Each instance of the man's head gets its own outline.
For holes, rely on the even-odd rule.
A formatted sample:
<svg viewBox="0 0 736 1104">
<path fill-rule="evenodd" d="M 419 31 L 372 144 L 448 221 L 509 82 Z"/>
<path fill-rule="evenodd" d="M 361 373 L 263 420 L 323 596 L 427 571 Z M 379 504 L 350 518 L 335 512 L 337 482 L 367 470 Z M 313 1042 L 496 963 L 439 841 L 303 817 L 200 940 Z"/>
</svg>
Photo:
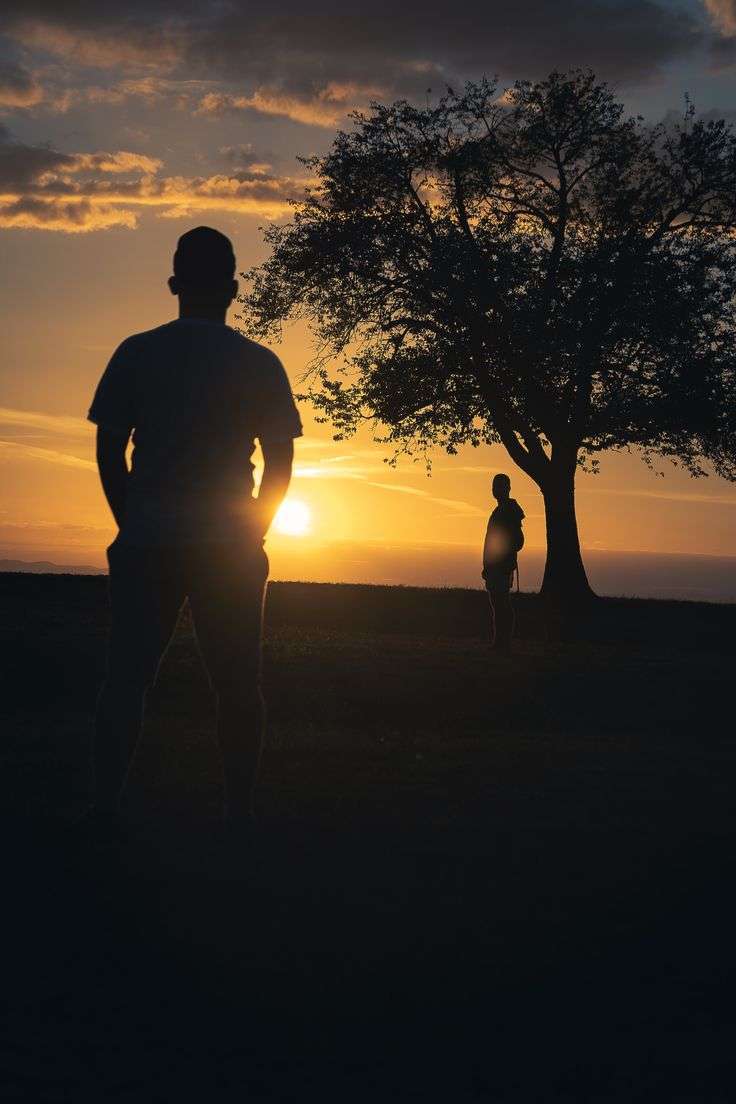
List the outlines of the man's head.
<svg viewBox="0 0 736 1104">
<path fill-rule="evenodd" d="M 511 482 L 509 476 L 504 473 L 498 473 L 493 477 L 492 486 L 492 495 L 500 502 L 508 500 L 511 488 Z"/>
<path fill-rule="evenodd" d="M 226 236 L 211 227 L 200 226 L 189 231 L 179 238 L 173 260 L 173 275 L 168 282 L 172 294 L 179 296 L 180 301 L 213 309 L 228 307 L 237 294 L 238 284 L 234 278 L 236 263 L 232 244 Z"/>
</svg>

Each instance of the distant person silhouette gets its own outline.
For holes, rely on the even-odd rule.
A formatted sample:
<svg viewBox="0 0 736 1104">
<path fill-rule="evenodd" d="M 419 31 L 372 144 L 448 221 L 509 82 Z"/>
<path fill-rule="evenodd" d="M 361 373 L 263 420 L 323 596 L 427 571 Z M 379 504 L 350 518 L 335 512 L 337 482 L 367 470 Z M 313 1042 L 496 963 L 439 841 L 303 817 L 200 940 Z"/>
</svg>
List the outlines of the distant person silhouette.
<svg viewBox="0 0 736 1104">
<path fill-rule="evenodd" d="M 485 582 L 493 616 L 493 631 L 492 648 L 502 654 L 510 654 L 515 621 L 510 595 L 514 572 L 518 572 L 517 555 L 524 543 L 522 524 L 524 512 L 515 499 L 510 498 L 511 482 L 507 474 L 499 473 L 494 476 L 492 483 L 492 493 L 498 502 L 488 521 L 483 551 L 483 567 L 482 576 Z"/>
<path fill-rule="evenodd" d="M 128 338 L 117 348 L 97 387 L 88 418 L 97 425 L 97 460 L 103 489 L 120 531 L 107 551 L 110 571 L 111 625 L 107 676 L 98 699 L 94 744 L 95 794 L 91 820 L 113 821 L 139 735 L 145 691 L 152 683 L 183 604 L 188 597 L 200 650 L 218 701 L 217 733 L 224 771 L 226 820 L 233 825 L 251 825 L 253 794 L 261 750 L 264 710 L 260 686 L 262 610 L 268 567 L 263 541 L 291 479 L 294 440 L 303 431 L 287 377 L 277 355 L 226 326 L 226 313 L 238 290 L 233 249 L 228 237 L 209 227 L 197 227 L 179 238 L 168 286 L 179 299 L 179 319 Z M 252 454 L 258 439 L 266 463 L 258 495 L 254 497 Z M 134 445 L 130 470 L 125 460 L 130 434 Z"/>
</svg>

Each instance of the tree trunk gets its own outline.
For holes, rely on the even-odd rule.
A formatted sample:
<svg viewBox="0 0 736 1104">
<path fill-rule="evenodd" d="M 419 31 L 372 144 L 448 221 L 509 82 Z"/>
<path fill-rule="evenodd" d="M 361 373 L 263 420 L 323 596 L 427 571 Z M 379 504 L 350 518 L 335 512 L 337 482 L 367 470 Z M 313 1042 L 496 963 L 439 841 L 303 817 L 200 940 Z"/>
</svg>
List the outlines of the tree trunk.
<svg viewBox="0 0 736 1104">
<path fill-rule="evenodd" d="M 557 465 L 553 462 L 541 489 L 544 498 L 547 542 L 547 556 L 541 594 L 556 605 L 568 608 L 578 606 L 594 596 L 588 581 L 580 550 L 574 499 L 575 464 Z"/>
</svg>

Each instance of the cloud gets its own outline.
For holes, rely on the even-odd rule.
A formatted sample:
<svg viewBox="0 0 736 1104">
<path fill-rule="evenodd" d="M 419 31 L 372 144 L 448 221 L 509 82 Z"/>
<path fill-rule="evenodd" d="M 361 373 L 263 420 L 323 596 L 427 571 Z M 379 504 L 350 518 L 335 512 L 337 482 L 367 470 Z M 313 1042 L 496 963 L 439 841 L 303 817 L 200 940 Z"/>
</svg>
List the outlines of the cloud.
<svg viewBox="0 0 736 1104">
<path fill-rule="evenodd" d="M 369 470 L 380 471 L 378 464 L 373 470 L 360 466 L 345 466 L 338 469 L 329 469 L 320 465 L 316 466 L 305 466 L 298 464 L 294 468 L 293 474 L 295 479 L 319 480 L 323 481 L 348 480 L 357 480 L 362 481 L 366 479 L 366 475 Z"/>
<path fill-rule="evenodd" d="M 13 140 L 6 129 L 0 125 L 0 191 L 21 190 L 33 181 L 39 179 L 47 172 L 64 170 L 73 164 L 73 158 L 69 155 L 41 146 L 32 146 Z"/>
<path fill-rule="evenodd" d="M 736 0 L 704 0 L 705 6 L 711 18 L 713 24 L 719 33 L 710 46 L 710 69 L 716 73 L 728 70 L 736 66 Z"/>
<path fill-rule="evenodd" d="M 189 217 L 193 211 L 225 211 L 274 219 L 289 213 L 291 200 L 302 195 L 306 180 L 267 174 L 263 165 L 222 174 L 195 177 L 158 175 L 162 164 L 159 159 L 128 151 L 84 153 L 67 153 L 13 141 L 6 132 L 0 132 L 0 227 L 64 231 L 74 233 L 120 227 L 135 228 L 141 209 L 152 208 L 165 218 Z"/>
<path fill-rule="evenodd" d="M 261 114 L 285 117 L 304 124 L 331 128 L 346 117 L 349 112 L 357 107 L 366 105 L 370 100 L 385 95 L 385 89 L 348 83 L 341 84 L 331 81 L 310 94 L 299 95 L 275 88 L 259 87 L 250 96 L 236 95 L 225 92 L 209 92 L 201 100 L 195 111 L 195 115 L 212 117 L 239 111 L 253 111 Z"/>
<path fill-rule="evenodd" d="M 386 483 L 370 480 L 366 480 L 367 485 L 394 492 L 420 497 L 427 501 L 442 505 L 470 516 L 486 516 L 486 511 L 470 503 L 459 500 L 436 496 L 425 490 L 407 485 Z"/>
<path fill-rule="evenodd" d="M 26 460 L 42 462 L 87 471 L 96 471 L 95 461 L 79 457 L 59 448 L 49 448 L 26 444 L 18 441 L 17 434 L 7 434 L 5 427 L 11 427 L 38 431 L 23 435 L 38 439 L 50 438 L 60 445 L 76 441 L 91 441 L 93 433 L 90 423 L 84 419 L 66 415 L 50 414 L 46 412 L 0 407 L 0 461 Z M 17 438 L 8 440 L 8 436 Z"/>
<path fill-rule="evenodd" d="M 687 502 L 697 504 L 723 506 L 736 506 L 736 496 L 718 495 L 711 495 L 695 492 L 663 491 L 652 491 L 627 488 L 599 488 L 579 487 L 577 494 L 604 495 L 654 499 L 662 501 Z"/>
<path fill-rule="evenodd" d="M 377 450 L 363 449 L 355 452 L 336 456 L 321 457 L 317 462 L 304 465 L 298 463 L 295 467 L 294 476 L 296 480 L 302 479 L 338 482 L 345 481 L 357 481 L 364 485 L 393 493 L 403 494 L 421 498 L 425 501 L 434 503 L 468 516 L 486 516 L 486 511 L 466 501 L 437 496 L 428 490 L 408 484 L 389 482 L 374 477 L 386 473 L 386 465 L 376 460 L 378 454 Z M 320 441 L 319 445 L 327 451 L 335 446 L 334 442 Z"/>
<path fill-rule="evenodd" d="M 80 458 L 64 452 L 0 440 L 0 460 L 27 459 L 44 461 L 59 466 L 69 467 L 82 470 L 97 471 L 97 466 L 94 461 Z"/>
<path fill-rule="evenodd" d="M 736 36 L 726 37 L 724 36 L 717 39 L 711 46 L 709 54 L 710 65 L 709 67 L 712 72 L 719 73 L 731 69 L 736 63 Z"/>
<path fill-rule="evenodd" d="M 295 480 L 317 480 L 335 482 L 355 482 L 384 491 L 417 497 L 467 516 L 485 516 L 486 511 L 468 502 L 434 495 L 431 491 L 419 487 L 377 479 L 376 476 L 386 472 L 386 465 L 376 460 L 377 451 L 369 449 L 360 449 L 334 456 L 328 454 L 340 445 L 328 439 L 311 439 L 306 441 L 299 439 L 299 450 L 318 450 L 324 454 L 315 462 L 308 464 L 296 463 L 294 473 Z M 91 424 L 80 418 L 0 407 L 0 427 L 9 426 L 40 430 L 46 434 L 69 438 L 90 438 Z M 7 433 L 0 441 L 0 458 L 36 460 L 74 468 L 95 471 L 95 463 L 55 449 L 37 447 L 7 440 Z"/>
<path fill-rule="evenodd" d="M 75 64 L 102 69 L 117 67 L 156 70 L 173 68 L 181 57 L 181 35 L 166 23 L 165 14 L 152 3 L 147 16 L 139 5 L 137 13 L 133 4 L 127 17 L 122 11 L 122 5 L 105 5 L 106 11 L 94 12 L 94 6 L 102 9 L 103 5 L 79 4 L 70 6 L 62 13 L 56 4 L 21 0 L 18 4 L 9 3 L 4 19 L 6 32 L 25 47 L 73 60 Z"/>
<path fill-rule="evenodd" d="M 714 24 L 723 35 L 729 37 L 736 36 L 736 0 L 704 0 L 705 6 Z"/>
<path fill-rule="evenodd" d="M 251 109 L 317 123 L 342 105 L 336 98 L 353 99 L 348 86 L 385 89 L 386 94 L 421 95 L 429 85 L 440 91 L 443 80 L 499 73 L 503 78 L 537 77 L 558 66 L 589 65 L 605 78 L 626 83 L 652 79 L 670 62 L 696 54 L 708 37 L 706 19 L 691 5 L 674 5 L 663 0 L 523 0 L 467 0 L 462 9 L 450 9 L 440 0 L 377 0 L 371 5 L 337 6 L 333 0 L 316 0 L 306 7 L 300 0 L 282 0 L 275 10 L 268 0 L 236 0 L 203 6 L 190 0 L 129 0 L 105 3 L 83 0 L 61 5 L 57 0 L 6 0 L 0 22 L 6 34 L 29 50 L 60 59 L 74 69 L 119 70 L 132 79 L 148 76 L 207 80 L 218 94 L 248 102 Z M 734 0 L 708 0 L 708 10 L 720 27 L 729 26 Z"/>
<path fill-rule="evenodd" d="M 67 166 L 67 171 L 71 172 L 94 171 L 117 174 L 135 171 L 151 174 L 157 173 L 163 163 L 160 159 L 137 153 L 126 151 L 119 151 L 115 153 L 100 152 L 89 154 L 78 154 L 72 155 L 72 160 Z"/>
<path fill-rule="evenodd" d="M 146 76 L 141 78 L 125 80 L 109 87 L 93 86 L 85 90 L 85 97 L 91 102 L 116 104 L 122 103 L 131 98 L 139 98 L 150 104 L 155 103 L 172 91 L 170 84 L 153 76 Z"/>
<path fill-rule="evenodd" d="M 242 170 L 247 170 L 253 173 L 263 175 L 270 173 L 274 169 L 274 164 L 281 160 L 280 156 L 273 152 L 261 150 L 257 151 L 250 142 L 244 144 L 220 147 L 218 152 L 225 162 Z"/>
<path fill-rule="evenodd" d="M 0 426 L 11 426 L 35 429 L 39 429 L 45 433 L 76 437 L 90 437 L 90 423 L 84 419 L 71 416 L 50 414 L 43 412 L 0 407 Z"/>
<path fill-rule="evenodd" d="M 724 108 L 713 108 L 703 111 L 698 111 L 695 103 L 697 120 L 704 122 L 714 122 L 723 120 L 730 126 L 736 125 L 736 108 L 732 107 Z M 683 119 L 683 110 L 670 109 L 664 115 L 661 121 L 666 128 L 671 131 L 675 128 L 682 125 Z"/>
<path fill-rule="evenodd" d="M 0 196 L 0 228 L 13 229 L 60 231 L 70 233 L 86 232 L 117 227 L 135 228 L 137 224 L 136 214 L 128 210 L 122 210 L 108 204 L 95 204 L 83 199 L 47 201 L 33 197 L 21 197 L 8 201 Z"/>
<path fill-rule="evenodd" d="M 58 77 L 56 90 L 45 97 L 44 108 L 51 113 L 63 114 L 76 107 L 87 104 L 110 106 L 126 106 L 132 100 L 136 100 L 151 108 L 165 102 L 170 106 L 181 109 L 189 108 L 192 95 L 200 95 L 202 81 L 168 80 L 151 74 L 133 79 L 125 79 L 109 84 L 77 84 L 58 87 Z"/>
<path fill-rule="evenodd" d="M 26 108 L 38 104 L 44 97 L 43 89 L 35 77 L 21 66 L 13 61 L 0 59 L 0 108 Z"/>
<path fill-rule="evenodd" d="M 30 186 L 43 186 L 54 179 L 64 179 L 67 175 L 96 171 L 101 173 L 122 174 L 136 171 L 146 174 L 155 174 L 162 167 L 162 161 L 147 155 L 127 151 L 83 153 L 65 153 L 46 146 L 34 146 L 14 140 L 5 128 L 0 127 L 0 191 L 22 190 Z"/>
</svg>

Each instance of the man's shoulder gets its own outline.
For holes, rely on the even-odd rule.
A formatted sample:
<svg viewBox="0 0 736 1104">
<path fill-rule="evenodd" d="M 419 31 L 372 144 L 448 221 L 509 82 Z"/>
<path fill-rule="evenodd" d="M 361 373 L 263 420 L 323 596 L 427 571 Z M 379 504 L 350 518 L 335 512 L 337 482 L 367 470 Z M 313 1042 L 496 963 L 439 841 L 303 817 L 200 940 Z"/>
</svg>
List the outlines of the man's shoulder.
<svg viewBox="0 0 736 1104">
<path fill-rule="evenodd" d="M 176 319 L 147 330 L 134 333 L 125 338 L 118 346 L 119 350 L 141 351 L 163 345 L 191 344 L 195 336 L 206 335 L 208 346 L 231 346 L 247 359 L 254 362 L 270 363 L 277 359 L 269 349 L 251 340 L 236 330 L 226 325 L 210 325 L 204 324 L 194 329 L 188 325 L 180 324 Z"/>
<path fill-rule="evenodd" d="M 171 323 L 167 323 L 145 331 L 133 333 L 122 340 L 118 347 L 118 352 L 131 353 L 138 352 L 166 337 L 167 333 L 170 329 Z"/>
<path fill-rule="evenodd" d="M 494 522 L 503 523 L 510 523 L 514 524 L 521 521 L 525 515 L 523 510 L 515 499 L 509 499 L 504 502 L 496 506 L 492 512 L 489 520 L 489 524 Z"/>
<path fill-rule="evenodd" d="M 231 340 L 238 345 L 245 359 L 265 370 L 274 369 L 280 367 L 281 363 L 277 355 L 268 347 L 257 342 L 231 327 L 227 327 Z"/>
</svg>

